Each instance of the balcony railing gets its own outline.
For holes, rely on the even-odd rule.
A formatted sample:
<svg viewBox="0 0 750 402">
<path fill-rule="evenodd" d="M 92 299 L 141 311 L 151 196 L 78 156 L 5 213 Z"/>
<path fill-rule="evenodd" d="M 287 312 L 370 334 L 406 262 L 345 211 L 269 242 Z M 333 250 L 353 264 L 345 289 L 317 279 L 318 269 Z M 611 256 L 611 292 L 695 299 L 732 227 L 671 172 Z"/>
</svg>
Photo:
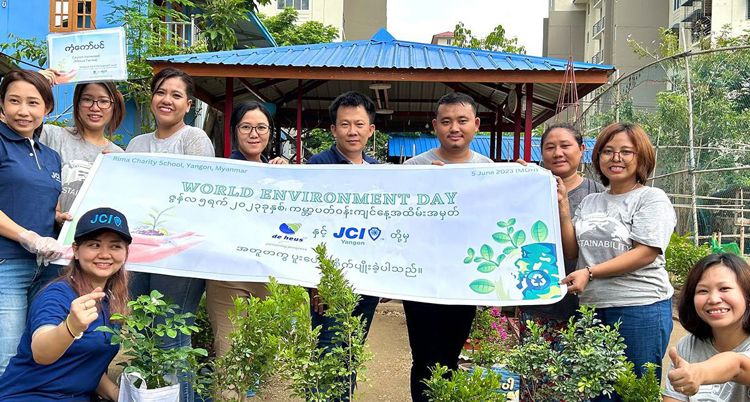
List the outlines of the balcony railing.
<svg viewBox="0 0 750 402">
<path fill-rule="evenodd" d="M 602 64 L 603 62 L 603 50 L 601 50 L 595 54 L 594 55 L 592 58 L 592 63 L 595 64 Z"/>
<path fill-rule="evenodd" d="M 605 29 L 605 17 L 603 16 L 602 18 L 593 25 L 592 32 L 592 37 L 594 37 L 600 33 Z"/>
</svg>

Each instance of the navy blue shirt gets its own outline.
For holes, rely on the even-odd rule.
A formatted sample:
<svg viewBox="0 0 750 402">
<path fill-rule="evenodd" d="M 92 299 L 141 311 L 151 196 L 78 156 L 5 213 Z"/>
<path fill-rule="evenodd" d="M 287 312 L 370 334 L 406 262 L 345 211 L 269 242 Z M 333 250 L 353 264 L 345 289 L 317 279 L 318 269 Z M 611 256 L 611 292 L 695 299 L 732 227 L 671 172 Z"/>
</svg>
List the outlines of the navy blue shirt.
<svg viewBox="0 0 750 402">
<path fill-rule="evenodd" d="M 62 188 L 61 181 L 61 160 L 58 153 L 45 145 L 41 144 L 35 135 L 33 146 L 29 139 L 18 134 L 4 123 L 0 121 L 0 210 L 17 224 L 42 236 L 54 236 L 55 210 Z M 0 259 L 33 258 L 34 256 L 23 248 L 20 244 L 0 235 Z"/>
<path fill-rule="evenodd" d="M 95 391 L 103 374 L 119 349 L 119 345 L 111 345 L 111 334 L 94 330 L 100 326 L 109 325 L 109 307 L 106 297 L 102 302 L 102 307 L 96 320 L 91 323 L 81 339 L 75 340 L 57 361 L 49 365 L 41 365 L 34 362 L 31 350 L 31 337 L 38 328 L 47 325 L 59 325 L 68 316 L 71 302 L 79 297 L 66 281 L 57 281 L 42 290 L 32 303 L 25 331 L 22 337 L 16 354 L 10 361 L 6 370 L 0 379 L 0 402 L 42 402 L 46 401 L 89 402 L 91 393 Z"/>
<path fill-rule="evenodd" d="M 351 162 L 337 149 L 335 144 L 328 150 L 324 151 L 312 156 L 308 161 L 307 164 L 351 164 Z M 363 160 L 369 164 L 378 164 L 379 162 L 375 159 L 363 153 Z"/>
<path fill-rule="evenodd" d="M 240 151 L 236 150 L 234 150 L 230 155 L 229 159 L 243 160 L 247 160 L 245 156 Z M 268 159 L 265 155 L 261 154 L 261 162 L 264 163 L 268 163 Z"/>
</svg>

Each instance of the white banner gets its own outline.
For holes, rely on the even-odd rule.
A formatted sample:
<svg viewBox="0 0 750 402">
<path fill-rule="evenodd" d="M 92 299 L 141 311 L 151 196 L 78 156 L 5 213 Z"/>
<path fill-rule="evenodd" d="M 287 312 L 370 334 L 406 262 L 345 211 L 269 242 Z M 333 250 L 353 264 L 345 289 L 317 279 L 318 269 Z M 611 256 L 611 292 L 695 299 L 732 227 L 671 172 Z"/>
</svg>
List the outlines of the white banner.
<svg viewBox="0 0 750 402">
<path fill-rule="evenodd" d="M 171 155 L 130 153 L 100 155 L 71 209 L 75 219 L 64 226 L 59 239 L 66 244 L 72 243 L 74 223 L 85 211 L 104 206 L 117 209 L 127 216 L 134 239 L 127 264 L 129 270 L 221 280 L 267 282 L 269 275 L 286 284 L 315 287 L 319 277 L 313 246 L 323 242 L 359 293 L 384 297 L 444 304 L 501 305 L 549 304 L 560 300 L 566 289 L 557 283 L 564 275 L 554 177 L 546 170 L 514 164 L 468 164 L 439 166 L 349 165 L 270 165 L 232 160 Z"/>
</svg>

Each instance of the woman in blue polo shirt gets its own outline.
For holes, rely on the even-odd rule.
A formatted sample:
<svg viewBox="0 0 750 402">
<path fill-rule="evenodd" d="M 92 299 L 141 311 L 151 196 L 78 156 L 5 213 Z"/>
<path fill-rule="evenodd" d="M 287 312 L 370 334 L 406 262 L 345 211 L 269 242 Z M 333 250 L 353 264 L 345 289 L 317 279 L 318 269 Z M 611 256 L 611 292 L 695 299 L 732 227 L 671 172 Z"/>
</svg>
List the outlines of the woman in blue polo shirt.
<svg viewBox="0 0 750 402">
<path fill-rule="evenodd" d="M 58 153 L 37 141 L 44 116 L 53 109 L 54 101 L 50 86 L 46 79 L 37 72 L 20 70 L 7 73 L 0 84 L 0 103 L 2 110 L 0 121 L 0 375 L 4 371 L 9 359 L 14 355 L 23 331 L 27 312 L 27 294 L 35 277 L 40 274 L 39 262 L 47 262 L 58 258 L 61 254 L 61 247 L 54 238 L 55 208 L 61 189 L 60 175 L 61 163 Z"/>
<path fill-rule="evenodd" d="M 111 344 L 111 334 L 95 330 L 100 326 L 113 326 L 108 317 L 113 313 L 126 314 L 128 298 L 127 289 L 127 273 L 123 268 L 128 255 L 128 247 L 132 240 L 125 215 L 111 208 L 97 208 L 82 215 L 76 228 L 73 246 L 73 258 L 61 277 L 42 290 L 32 303 L 26 328 L 16 353 L 0 380 L 0 402 L 89 401 L 94 392 L 115 402 L 118 398 L 119 389 L 106 375 L 107 367 L 118 352 L 119 346 Z"/>
</svg>

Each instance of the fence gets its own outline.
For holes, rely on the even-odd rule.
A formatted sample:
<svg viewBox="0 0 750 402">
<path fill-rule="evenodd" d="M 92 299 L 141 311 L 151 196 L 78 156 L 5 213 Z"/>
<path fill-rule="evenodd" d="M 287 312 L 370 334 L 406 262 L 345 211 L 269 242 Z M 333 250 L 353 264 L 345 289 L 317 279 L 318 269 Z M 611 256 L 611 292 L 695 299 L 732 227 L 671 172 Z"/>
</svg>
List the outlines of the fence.
<svg viewBox="0 0 750 402">
<path fill-rule="evenodd" d="M 750 46 L 742 45 L 701 51 L 689 51 L 655 61 L 632 73 L 618 78 L 582 101 L 583 112 L 579 124 L 588 135 L 594 135 L 612 121 L 629 121 L 639 123 L 649 134 L 656 151 L 657 164 L 652 180 L 653 185 L 662 189 L 670 196 L 678 214 L 678 232 L 692 232 L 696 242 L 715 232 L 724 232 L 724 238 L 739 237 L 750 222 L 750 150 Z"/>
</svg>

